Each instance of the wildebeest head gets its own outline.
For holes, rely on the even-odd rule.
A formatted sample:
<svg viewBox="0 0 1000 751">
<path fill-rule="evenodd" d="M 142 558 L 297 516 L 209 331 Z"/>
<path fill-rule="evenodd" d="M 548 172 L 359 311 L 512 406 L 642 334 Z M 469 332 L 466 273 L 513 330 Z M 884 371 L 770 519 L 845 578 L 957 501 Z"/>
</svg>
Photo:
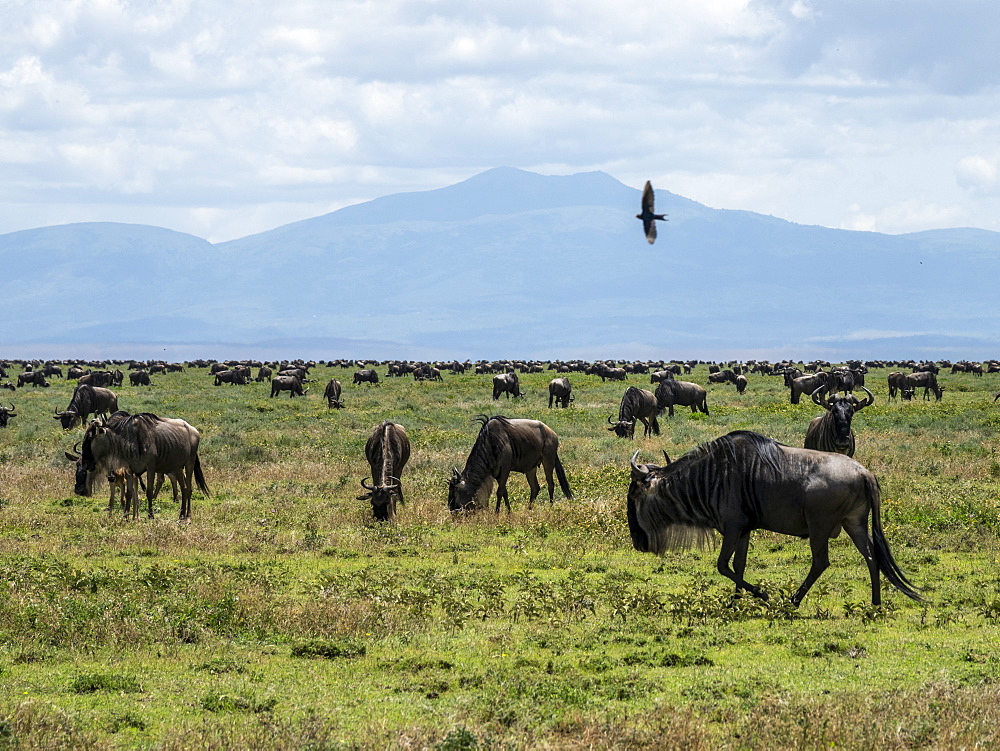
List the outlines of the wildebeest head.
<svg viewBox="0 0 1000 751">
<path fill-rule="evenodd" d="M 67 430 L 73 427 L 80 419 L 79 414 L 74 410 L 59 411 L 57 409 L 53 418 L 59 420 L 63 429 Z"/>
<path fill-rule="evenodd" d="M 462 475 L 457 468 L 453 468 L 453 472 L 448 482 L 448 507 L 450 511 L 455 512 L 466 510 L 471 510 L 474 506 L 474 500 L 469 483 Z"/>
<path fill-rule="evenodd" d="M 627 499 L 627 517 L 630 533 L 635 549 L 641 552 L 650 552 L 650 540 L 645 530 L 639 522 L 639 511 L 646 498 L 650 493 L 653 485 L 658 480 L 655 472 L 664 469 L 660 466 L 649 464 L 637 464 L 636 460 L 640 451 L 637 450 L 632 456 L 630 461 L 631 469 L 631 479 Z M 665 463 L 664 467 L 670 465 L 671 461 L 668 455 L 664 450 Z"/>
<path fill-rule="evenodd" d="M 394 492 L 400 487 L 398 478 L 392 477 L 385 478 L 382 485 L 377 486 L 368 484 L 366 476 L 360 483 L 368 492 L 357 497 L 360 500 L 370 500 L 373 508 L 373 513 L 376 519 L 382 521 L 391 520 L 395 514 L 395 503 Z M 392 484 L 385 484 L 387 480 Z"/>
<path fill-rule="evenodd" d="M 833 422 L 833 443 L 839 449 L 848 449 L 851 445 L 851 422 L 855 413 L 872 404 L 874 400 L 873 394 L 865 387 L 861 387 L 868 395 L 865 399 L 859 400 L 852 393 L 842 397 L 836 394 L 823 396 L 825 386 L 813 391 L 812 398 L 817 405 L 825 408 L 829 413 Z"/>
<path fill-rule="evenodd" d="M 623 420 L 613 421 L 613 415 L 609 415 L 608 422 L 612 426 L 607 429 L 614 432 L 619 438 L 632 438 L 634 435 L 635 424 L 636 420 L 634 417 L 630 420 Z"/>
<path fill-rule="evenodd" d="M 0 427 L 6 427 L 8 423 L 8 418 L 16 416 L 14 404 L 13 406 L 12 402 L 9 409 L 0 406 Z"/>
<path fill-rule="evenodd" d="M 68 451 L 64 452 L 67 459 L 74 464 L 74 492 L 76 495 L 88 497 L 92 496 L 94 479 L 96 476 L 96 472 L 90 472 L 84 466 L 82 453 L 79 448 L 80 444 L 78 442 L 74 447 L 75 454 Z"/>
</svg>

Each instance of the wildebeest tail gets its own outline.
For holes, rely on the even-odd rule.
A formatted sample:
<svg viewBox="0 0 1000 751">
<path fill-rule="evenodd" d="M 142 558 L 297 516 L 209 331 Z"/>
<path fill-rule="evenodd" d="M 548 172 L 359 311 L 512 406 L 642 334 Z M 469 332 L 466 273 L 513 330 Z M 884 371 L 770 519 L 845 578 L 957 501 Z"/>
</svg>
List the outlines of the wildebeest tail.
<svg viewBox="0 0 1000 751">
<path fill-rule="evenodd" d="M 210 496 L 210 492 L 205 479 L 200 462 L 200 457 L 196 456 L 194 470 L 194 477 L 199 488 L 206 497 Z"/>
<path fill-rule="evenodd" d="M 558 481 L 563 495 L 568 499 L 572 499 L 573 496 L 569 486 L 567 477 L 562 464 L 557 454 L 555 461 L 555 469 Z"/>
<path fill-rule="evenodd" d="M 882 528 L 880 505 L 880 490 L 876 479 L 869 475 L 866 479 L 867 488 L 872 510 L 872 551 L 879 568 L 889 582 L 901 592 L 912 599 L 919 601 L 923 601 L 916 588 L 908 579 L 892 556 Z"/>
</svg>

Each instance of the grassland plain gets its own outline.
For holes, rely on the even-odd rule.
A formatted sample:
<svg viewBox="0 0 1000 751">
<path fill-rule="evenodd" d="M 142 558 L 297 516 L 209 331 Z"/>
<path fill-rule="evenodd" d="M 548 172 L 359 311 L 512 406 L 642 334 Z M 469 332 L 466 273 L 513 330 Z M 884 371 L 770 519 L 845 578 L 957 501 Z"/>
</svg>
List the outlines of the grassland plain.
<svg viewBox="0 0 1000 751">
<path fill-rule="evenodd" d="M 888 404 L 884 371 L 868 376 L 877 403 L 857 415 L 858 459 L 876 473 L 882 484 L 886 532 L 897 560 L 928 597 L 924 605 L 887 589 L 884 608 L 870 607 L 866 570 L 847 539 L 833 541 L 831 566 L 798 610 L 745 598 L 733 602 L 729 583 L 715 572 L 713 550 L 678 552 L 659 559 L 633 551 L 624 517 L 628 457 L 637 447 L 646 461 L 677 455 L 733 429 L 751 429 L 800 446 L 815 404 L 790 405 L 780 378 L 753 377 L 744 396 L 730 386 L 708 385 L 710 414 L 663 416 L 661 437 L 621 441 L 605 429 L 626 385 L 573 374 L 575 403 L 567 410 L 546 409 L 549 373 L 522 375 L 523 400 L 492 402 L 489 376 L 446 376 L 443 384 L 386 378 L 378 387 L 350 385 L 351 371 L 318 367 L 307 398 L 269 398 L 265 384 L 214 387 L 205 370 L 155 376 L 153 386 L 118 388 L 121 408 L 185 418 L 203 432 L 201 455 L 212 496 L 195 493 L 192 523 L 180 525 L 169 492 L 160 496 L 155 520 L 127 521 L 107 513 L 107 497 L 76 498 L 65 453 L 83 436 L 80 428 L 64 432 L 51 415 L 69 402 L 73 382 L 10 393 L 18 414 L 0 434 L 0 748 L 761 748 L 792 747 L 923 748 L 994 747 L 1000 742 L 1000 502 L 998 376 L 942 375 L 943 401 Z M 470 419 L 478 413 L 540 418 L 556 430 L 575 499 L 526 509 L 527 485 L 519 474 L 511 482 L 512 513 L 451 517 L 445 506 L 447 476 L 463 464 L 477 432 Z M 362 447 L 372 427 L 385 418 L 405 425 L 414 449 L 403 478 L 407 501 L 396 524 L 376 524 L 366 501 L 355 500 L 368 469 Z M 747 575 L 775 595 L 793 592 L 809 568 L 806 541 L 755 532 Z M 329 411 L 319 394 L 327 378 L 343 381 L 346 409 Z M 704 365 L 689 380 L 708 383 Z"/>
</svg>

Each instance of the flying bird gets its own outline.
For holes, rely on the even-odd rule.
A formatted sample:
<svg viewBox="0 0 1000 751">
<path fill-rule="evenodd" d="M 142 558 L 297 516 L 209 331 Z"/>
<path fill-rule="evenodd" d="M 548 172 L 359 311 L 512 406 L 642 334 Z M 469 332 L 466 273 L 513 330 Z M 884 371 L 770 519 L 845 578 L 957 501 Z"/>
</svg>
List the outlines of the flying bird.
<svg viewBox="0 0 1000 751">
<path fill-rule="evenodd" d="M 646 181 L 642 196 L 642 213 L 636 215 L 636 217 L 642 220 L 646 238 L 649 244 L 653 244 L 656 240 L 657 234 L 655 223 L 656 219 L 667 221 L 664 214 L 654 214 L 654 192 L 650 181 Z"/>
</svg>

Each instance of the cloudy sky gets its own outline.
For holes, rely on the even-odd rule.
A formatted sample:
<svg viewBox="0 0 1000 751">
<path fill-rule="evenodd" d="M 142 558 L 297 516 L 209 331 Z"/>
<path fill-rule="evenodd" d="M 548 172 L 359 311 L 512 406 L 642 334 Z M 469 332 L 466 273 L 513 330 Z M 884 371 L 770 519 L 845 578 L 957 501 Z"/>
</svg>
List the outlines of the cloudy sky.
<svg viewBox="0 0 1000 751">
<path fill-rule="evenodd" d="M 121 221 L 165 226 L 220 242 L 384 195 L 446 186 L 494 166 L 514 166 L 551 175 L 600 169 L 637 188 L 645 181 L 716 208 L 748 209 L 804 223 L 896 233 L 953 225 L 1000 229 L 1000 4 L 992 0 L 633 0 L 626 4 L 605 0 L 280 0 L 0 0 L 0 232 L 78 221 Z"/>
</svg>

